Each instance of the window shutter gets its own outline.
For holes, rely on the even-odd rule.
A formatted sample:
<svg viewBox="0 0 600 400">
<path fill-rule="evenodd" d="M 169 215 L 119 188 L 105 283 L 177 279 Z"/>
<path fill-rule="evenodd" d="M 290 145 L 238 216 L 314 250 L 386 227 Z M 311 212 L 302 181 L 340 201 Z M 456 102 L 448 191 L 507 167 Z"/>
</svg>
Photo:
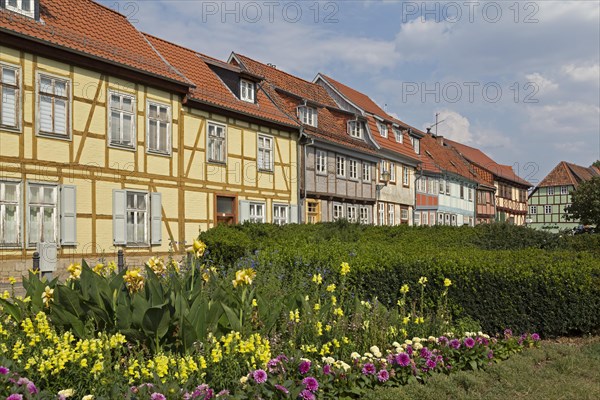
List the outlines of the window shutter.
<svg viewBox="0 0 600 400">
<path fill-rule="evenodd" d="M 161 201 L 162 197 L 161 193 L 155 192 L 150 194 L 151 196 L 150 206 L 151 208 L 151 245 L 158 245 L 162 244 L 162 205 Z"/>
<path fill-rule="evenodd" d="M 60 229 L 61 233 L 60 243 L 63 245 L 77 245 L 76 228 L 76 186 L 70 185 L 63 185 L 61 189 L 61 225 Z"/>
<path fill-rule="evenodd" d="M 113 244 L 118 245 L 126 245 L 126 190 L 113 190 Z"/>
<path fill-rule="evenodd" d="M 298 222 L 298 206 L 296 205 L 291 205 L 289 208 L 289 223 L 292 223 L 297 224 Z"/>
<path fill-rule="evenodd" d="M 250 214 L 250 202 L 241 200 L 239 202 L 239 222 L 242 223 L 248 220 L 249 220 Z"/>
</svg>

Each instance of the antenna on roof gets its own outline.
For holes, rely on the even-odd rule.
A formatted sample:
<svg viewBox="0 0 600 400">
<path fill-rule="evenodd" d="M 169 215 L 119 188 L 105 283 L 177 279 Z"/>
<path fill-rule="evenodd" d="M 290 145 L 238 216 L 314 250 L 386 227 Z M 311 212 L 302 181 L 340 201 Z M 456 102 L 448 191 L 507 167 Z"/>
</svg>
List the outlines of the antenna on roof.
<svg viewBox="0 0 600 400">
<path fill-rule="evenodd" d="M 267 63 L 267 66 L 271 67 L 276 69 L 277 67 L 276 65 L 271 63 Z"/>
<path fill-rule="evenodd" d="M 438 121 L 439 117 L 439 113 L 436 113 L 435 115 L 436 119 L 436 123 L 427 128 L 427 132 L 430 133 L 431 130 L 434 126 L 435 128 L 435 136 L 438 136 L 438 125 L 439 125 L 447 119 L 444 119 L 440 121 Z"/>
</svg>

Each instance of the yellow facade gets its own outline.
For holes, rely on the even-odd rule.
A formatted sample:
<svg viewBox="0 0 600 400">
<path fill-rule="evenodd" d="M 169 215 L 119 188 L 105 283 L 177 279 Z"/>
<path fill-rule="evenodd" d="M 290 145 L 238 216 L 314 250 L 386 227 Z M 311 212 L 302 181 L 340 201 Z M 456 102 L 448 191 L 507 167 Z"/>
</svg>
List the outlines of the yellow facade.
<svg viewBox="0 0 600 400">
<path fill-rule="evenodd" d="M 22 195 L 20 200 L 21 242 L 19 246 L 0 246 L 0 278 L 5 279 L 9 275 L 19 275 L 31 266 L 30 260 L 35 247 L 26 245 L 28 235 L 27 210 L 27 184 L 36 182 L 76 186 L 76 245 L 62 245 L 58 247 L 59 271 L 72 260 L 87 259 L 93 262 L 103 254 L 112 259 L 119 248 L 124 248 L 126 256 L 135 257 L 167 254 L 172 241 L 176 253 L 184 253 L 185 245 L 198 235 L 199 230 L 206 230 L 216 224 L 216 195 L 220 194 L 235 197 L 236 207 L 239 201 L 258 201 L 265 204 L 265 222 L 272 222 L 272 205 L 277 204 L 296 206 L 298 197 L 296 177 L 297 153 L 297 133 L 265 127 L 234 118 L 184 106 L 179 95 L 127 81 L 6 47 L 0 46 L 0 64 L 18 69 L 20 95 L 18 108 L 19 130 L 0 129 L 0 181 L 20 182 Z M 162 244 L 135 246 L 114 246 L 113 241 L 113 190 L 133 190 L 161 194 Z M 40 74 L 69 81 L 68 129 L 69 135 L 65 138 L 43 136 L 38 133 L 39 86 Z M 135 135 L 132 148 L 119 148 L 111 145 L 109 138 L 109 93 L 128 95 L 135 99 Z M 171 142 L 169 154 L 156 154 L 148 151 L 148 102 L 168 108 Z M 207 126 L 211 121 L 226 126 L 226 163 L 220 164 L 207 162 Z M 257 167 L 257 146 L 259 134 L 273 139 L 272 172 L 260 172 Z"/>
</svg>

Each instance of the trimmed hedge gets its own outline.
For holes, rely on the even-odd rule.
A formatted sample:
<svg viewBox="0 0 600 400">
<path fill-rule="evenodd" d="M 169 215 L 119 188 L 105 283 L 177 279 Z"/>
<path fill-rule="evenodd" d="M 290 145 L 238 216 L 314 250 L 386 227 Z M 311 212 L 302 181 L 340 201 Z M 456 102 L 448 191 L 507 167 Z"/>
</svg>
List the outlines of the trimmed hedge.
<svg viewBox="0 0 600 400">
<path fill-rule="evenodd" d="M 548 337 L 588 333 L 600 330 L 600 261 L 597 256 L 598 235 L 582 235 L 568 238 L 519 227 L 498 224 L 475 227 L 374 227 L 339 222 L 329 224 L 280 226 L 259 224 L 247 224 L 231 227 L 221 226 L 199 235 L 207 244 L 216 263 L 231 268 L 252 264 L 259 270 L 259 277 L 270 290 L 293 290 L 304 284 L 312 273 L 319 272 L 327 279 L 336 279 L 338 265 L 345 260 L 353 267 L 350 277 L 355 292 L 361 296 L 378 299 L 389 306 L 394 306 L 399 296 L 399 288 L 404 282 L 412 285 L 410 294 L 415 298 L 418 294 L 416 282 L 422 276 L 428 276 L 427 302 L 432 305 L 438 302 L 444 277 L 453 281 L 449 296 L 454 318 L 470 317 L 478 321 L 486 332 L 497 333 L 510 326 L 515 332 L 536 331 Z"/>
</svg>

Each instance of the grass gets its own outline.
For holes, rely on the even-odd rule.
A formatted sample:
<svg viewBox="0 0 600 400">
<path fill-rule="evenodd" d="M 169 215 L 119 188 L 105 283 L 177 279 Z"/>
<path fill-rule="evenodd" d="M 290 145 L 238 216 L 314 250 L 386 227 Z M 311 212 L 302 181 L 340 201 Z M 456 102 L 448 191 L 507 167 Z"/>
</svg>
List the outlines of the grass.
<svg viewBox="0 0 600 400">
<path fill-rule="evenodd" d="M 373 392 L 366 398 L 372 400 L 387 400 L 418 399 L 422 400 L 459 399 L 484 399 L 488 400 L 527 399 L 571 400 L 600 399 L 600 336 L 586 338 L 563 339 L 556 341 L 544 341 L 540 348 L 527 350 L 503 362 L 490 366 L 487 370 L 475 372 L 469 371 L 461 372 L 450 375 L 441 375 L 433 377 L 425 384 L 412 384 L 399 388 L 382 388 Z"/>
</svg>

